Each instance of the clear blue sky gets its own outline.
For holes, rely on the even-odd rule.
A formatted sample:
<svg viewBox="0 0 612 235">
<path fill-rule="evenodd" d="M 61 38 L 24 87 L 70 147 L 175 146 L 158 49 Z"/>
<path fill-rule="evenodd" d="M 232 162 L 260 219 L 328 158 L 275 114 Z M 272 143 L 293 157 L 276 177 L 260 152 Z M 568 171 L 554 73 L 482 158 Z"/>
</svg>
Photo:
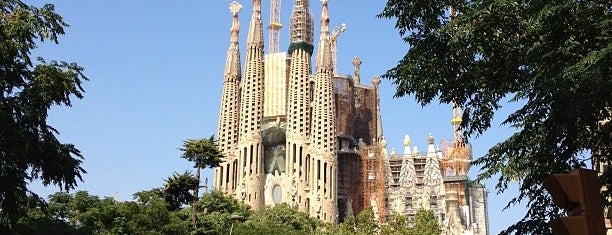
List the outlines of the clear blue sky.
<svg viewBox="0 0 612 235">
<path fill-rule="evenodd" d="M 75 144 L 85 157 L 83 166 L 88 172 L 76 190 L 85 190 L 95 195 L 111 197 L 116 191 L 120 200 L 131 200 L 134 192 L 163 186 L 163 180 L 173 173 L 192 169 L 188 162 L 180 158 L 179 148 L 185 139 L 208 137 L 216 132 L 226 53 L 229 43 L 231 16 L 228 9 L 230 0 L 212 0 L 156 1 L 132 0 L 128 1 L 55 1 L 56 9 L 70 26 L 58 45 L 45 43 L 34 52 L 34 56 L 42 56 L 48 61 L 54 59 L 77 63 L 86 68 L 85 73 L 91 80 L 84 84 L 86 98 L 73 102 L 72 108 L 54 107 L 49 116 L 49 123 L 60 131 L 59 140 Z M 352 57 L 359 56 L 363 62 L 361 67 L 362 83 L 369 83 L 373 76 L 382 74 L 396 64 L 409 48 L 401 39 L 392 21 L 375 17 L 383 8 L 386 1 L 367 1 L 329 0 L 331 27 L 346 23 L 347 28 L 338 41 L 338 73 L 353 74 Z M 394 87 L 389 80 L 383 80 L 381 87 L 381 106 L 384 132 L 390 149 L 394 146 L 399 153 L 403 150 L 403 135 L 410 134 L 413 145 L 425 150 L 428 133 L 432 133 L 438 144 L 442 138 L 452 139 L 451 106 L 434 104 L 423 108 L 410 97 L 393 99 Z M 516 192 L 516 184 L 508 193 L 497 195 L 494 188 L 495 180 L 485 182 L 489 192 L 489 213 L 491 234 L 495 234 L 522 217 L 525 211 L 524 205 L 505 211 L 501 210 Z M 471 140 L 475 157 L 483 156 L 487 149 L 511 134 L 511 130 L 499 125 L 502 117 L 513 109 L 503 109 L 498 115 L 492 129 L 476 139 Z M 286 27 L 282 29 L 280 49 L 285 51 L 288 46 L 288 20 L 294 1 L 283 0 L 281 21 Z M 246 48 L 246 34 L 253 1 L 242 0 L 240 46 Z M 321 1 L 311 0 L 311 9 L 315 19 L 315 37 L 317 39 Z M 53 187 L 45 188 L 34 182 L 32 188 L 43 197 L 60 189 Z M 264 27 L 269 23 L 269 1 L 262 1 Z M 206 170 L 203 176 L 212 181 L 212 170 Z M 478 172 L 478 167 L 473 167 L 470 174 L 473 179 Z M 39 6 L 48 1 L 35 0 L 30 3 Z"/>
</svg>

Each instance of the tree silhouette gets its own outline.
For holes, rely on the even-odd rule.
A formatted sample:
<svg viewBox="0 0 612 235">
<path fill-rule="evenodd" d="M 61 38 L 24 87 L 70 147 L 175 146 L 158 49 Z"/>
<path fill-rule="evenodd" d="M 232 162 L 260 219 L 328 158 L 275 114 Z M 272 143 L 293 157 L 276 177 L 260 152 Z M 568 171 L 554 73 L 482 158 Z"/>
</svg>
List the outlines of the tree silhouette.
<svg viewBox="0 0 612 235">
<path fill-rule="evenodd" d="M 195 230 L 196 228 L 196 218 L 195 214 L 197 206 L 198 196 L 200 185 L 200 172 L 201 168 L 211 168 L 219 166 L 222 161 L 223 163 L 223 154 L 219 151 L 213 136 L 212 136 L 207 139 L 191 139 L 183 142 L 183 148 L 179 149 L 183 151 L 182 158 L 194 163 L 194 168 L 196 168 L 196 185 L 194 189 L 192 208 L 192 225 Z"/>
</svg>

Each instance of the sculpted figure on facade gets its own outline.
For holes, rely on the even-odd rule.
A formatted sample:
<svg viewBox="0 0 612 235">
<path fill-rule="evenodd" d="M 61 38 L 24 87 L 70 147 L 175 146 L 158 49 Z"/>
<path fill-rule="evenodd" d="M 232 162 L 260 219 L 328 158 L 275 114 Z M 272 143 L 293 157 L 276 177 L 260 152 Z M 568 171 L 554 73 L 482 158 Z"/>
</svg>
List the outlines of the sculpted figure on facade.
<svg viewBox="0 0 612 235">
<path fill-rule="evenodd" d="M 316 196 L 316 200 L 315 211 L 318 216 L 320 216 L 320 215 L 322 211 L 322 204 L 320 195 L 319 194 Z"/>
<path fill-rule="evenodd" d="M 425 193 L 421 193 L 420 198 L 421 198 L 420 203 L 421 201 L 421 208 L 426 209 L 430 209 L 430 200 L 429 196 Z"/>
<path fill-rule="evenodd" d="M 279 145 L 270 148 L 265 151 L 268 155 L 265 160 L 269 163 L 266 166 L 266 172 L 269 173 L 277 171 L 284 172 L 285 172 L 285 146 L 283 145 Z"/>
<path fill-rule="evenodd" d="M 240 190 L 240 198 L 243 202 L 246 199 L 247 191 L 245 179 L 243 179 L 241 183 Z"/>
<path fill-rule="evenodd" d="M 375 197 L 371 197 L 370 200 L 370 204 L 374 213 L 374 216 L 376 220 L 379 220 L 380 216 L 379 213 L 379 209 L 377 204 L 376 199 Z"/>
<path fill-rule="evenodd" d="M 291 187 L 290 191 L 292 199 L 291 207 L 296 208 L 297 208 L 298 204 L 295 198 L 297 197 L 298 191 L 295 176 L 292 179 L 291 183 Z"/>
<path fill-rule="evenodd" d="M 352 202 L 353 202 L 351 197 L 349 196 L 346 201 L 346 212 L 347 216 L 352 215 L 354 214 L 352 206 Z"/>
<path fill-rule="evenodd" d="M 272 182 L 272 178 L 270 173 L 266 178 L 266 181 L 264 185 L 264 190 L 268 190 L 271 186 Z"/>
<path fill-rule="evenodd" d="M 393 203 L 393 210 L 396 212 L 394 213 L 403 214 L 405 210 L 405 199 L 403 195 L 402 190 L 400 189 L 394 193 L 392 197 Z"/>
</svg>

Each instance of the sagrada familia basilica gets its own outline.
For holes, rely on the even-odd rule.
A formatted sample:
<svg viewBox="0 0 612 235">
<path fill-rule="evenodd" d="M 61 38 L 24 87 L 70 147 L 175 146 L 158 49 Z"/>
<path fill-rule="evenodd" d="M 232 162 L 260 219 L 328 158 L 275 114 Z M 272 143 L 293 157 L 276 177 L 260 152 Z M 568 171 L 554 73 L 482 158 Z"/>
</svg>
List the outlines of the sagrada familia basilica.
<svg viewBox="0 0 612 235">
<path fill-rule="evenodd" d="M 410 137 L 405 136 L 403 153 L 389 152 L 382 131 L 378 86 L 381 80 L 375 76 L 369 84 L 362 84 L 360 76 L 361 59 L 354 57 L 352 76 L 339 73 L 336 69 L 336 40 L 343 27 L 330 31 L 328 8 L 328 0 L 321 0 L 320 33 L 315 47 L 313 21 L 309 0 L 295 0 L 289 23 L 290 45 L 286 52 L 280 52 L 278 47 L 280 24 L 280 0 L 271 0 L 268 53 L 264 53 L 264 38 L 261 5 L 261 0 L 254 0 L 246 42 L 244 67 L 242 71 L 239 44 L 240 23 L 238 16 L 242 6 L 234 1 L 230 6 L 233 20 L 225 70 L 218 128 L 218 146 L 226 157 L 225 162 L 214 170 L 214 188 L 245 202 L 258 212 L 282 202 L 323 221 L 337 223 L 370 207 L 374 210 L 376 216 L 383 224 L 394 212 L 414 216 L 420 208 L 431 209 L 447 234 L 487 234 L 487 192 L 483 185 L 469 180 L 467 176 L 472 156 L 471 147 L 461 136 L 461 108 L 455 108 L 451 122 L 455 133 L 453 141 L 444 141 L 437 148 L 433 136 L 427 137 L 427 151 L 420 152 L 412 143 Z"/>
</svg>

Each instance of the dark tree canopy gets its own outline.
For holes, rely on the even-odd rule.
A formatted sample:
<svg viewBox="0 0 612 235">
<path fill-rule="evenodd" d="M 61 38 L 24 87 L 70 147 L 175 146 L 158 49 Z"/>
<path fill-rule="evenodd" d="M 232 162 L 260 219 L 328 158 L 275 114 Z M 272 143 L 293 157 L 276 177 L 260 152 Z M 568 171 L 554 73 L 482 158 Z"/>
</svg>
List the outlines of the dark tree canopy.
<svg viewBox="0 0 612 235">
<path fill-rule="evenodd" d="M 552 200 L 542 187 L 542 180 L 553 173 L 563 173 L 580 166 L 610 162 L 611 148 L 612 81 L 610 74 L 612 67 L 612 24 L 610 1 L 524 1 L 492 0 L 466 1 L 430 1 L 388 0 L 385 8 L 379 17 L 396 19 L 396 27 L 409 45 L 408 54 L 383 76 L 393 81 L 397 88 L 396 96 L 412 95 L 424 106 L 437 99 L 442 103 L 452 103 L 464 108 L 462 124 L 466 137 L 478 136 L 489 128 L 495 111 L 513 101 L 520 107 L 501 123 L 514 127 L 516 131 L 511 137 L 493 147 L 484 155 L 475 160 L 474 164 L 482 166 L 479 178 L 499 177 L 496 191 L 502 194 L 512 179 L 520 180 L 520 192 L 507 206 L 525 202 L 528 208 L 525 217 L 501 233 L 534 234 L 550 234 L 546 222 L 560 213 L 552 204 Z M 606 172 L 600 180 L 608 189 L 612 189 L 611 172 Z M 457 13 L 449 17 L 450 7 Z M 610 196 L 609 190 L 603 194 Z"/>
<path fill-rule="evenodd" d="M 186 171 L 181 174 L 176 173 L 176 172 L 165 180 L 165 184 L 162 190 L 162 194 L 166 201 L 170 206 L 170 210 L 177 210 L 188 203 L 193 201 L 193 191 L 198 185 L 198 181 L 195 177 L 191 172 Z"/>
<path fill-rule="evenodd" d="M 183 151 L 182 158 L 183 158 L 194 163 L 195 168 L 210 168 L 219 166 L 223 161 L 223 154 L 219 151 L 213 136 L 212 136 L 207 139 L 195 139 L 184 141 L 183 146 L 184 147 L 179 150 Z"/>
<path fill-rule="evenodd" d="M 37 44 L 46 41 L 57 43 L 58 36 L 64 34 L 64 27 L 68 26 L 54 10 L 54 5 L 46 5 L 40 8 L 30 6 L 18 0 L 0 1 L 0 221 L 7 221 L 12 225 L 24 212 L 19 209 L 30 199 L 41 200 L 27 188 L 27 183 L 39 179 L 45 185 L 57 185 L 63 190 L 73 189 L 86 171 L 81 167 L 82 157 L 80 151 L 71 144 L 61 143 L 56 137 L 57 131 L 47 123 L 48 110 L 54 105 L 71 106 L 71 97 L 83 98 L 81 82 L 88 79 L 82 74 L 83 68 L 74 63 L 59 61 L 47 62 L 38 56 L 34 61 L 31 55 Z"/>
</svg>

